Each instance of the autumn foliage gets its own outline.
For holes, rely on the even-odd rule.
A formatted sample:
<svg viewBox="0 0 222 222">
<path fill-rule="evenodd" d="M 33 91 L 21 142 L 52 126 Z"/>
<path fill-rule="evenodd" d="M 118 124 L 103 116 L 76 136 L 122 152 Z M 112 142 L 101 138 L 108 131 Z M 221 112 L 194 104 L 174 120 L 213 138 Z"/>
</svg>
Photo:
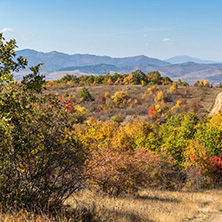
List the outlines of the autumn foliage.
<svg viewBox="0 0 222 222">
<path fill-rule="evenodd" d="M 198 100 L 188 105 L 188 97 L 191 93 L 186 89 L 183 95 L 178 89 L 178 83 L 172 81 L 167 77 L 162 77 L 158 72 L 144 73 L 138 70 L 128 75 L 121 75 L 117 73 L 112 75 L 79 77 L 67 75 L 60 80 L 46 83 L 43 76 L 39 72 L 41 65 L 31 68 L 31 74 L 24 77 L 22 82 L 13 81 L 13 72 L 25 68 L 27 62 L 24 58 L 20 58 L 15 62 L 14 41 L 5 43 L 1 35 L 2 50 L 7 52 L 5 57 L 1 53 L 0 104 L 0 203 L 2 207 L 32 208 L 35 201 L 41 210 L 52 205 L 59 207 L 73 192 L 84 187 L 88 187 L 104 194 L 120 195 L 130 193 L 136 193 L 140 188 L 151 187 L 162 189 L 196 189 L 222 185 L 222 110 L 211 118 L 201 118 L 198 114 L 200 107 Z M 47 88 L 57 84 L 89 85 L 77 89 L 78 96 L 72 98 L 66 90 L 65 95 L 57 96 L 43 93 L 45 84 Z M 144 93 L 133 96 L 128 93 L 129 87 L 110 94 L 108 87 L 112 85 L 122 84 L 143 85 L 142 90 L 148 84 L 153 85 L 145 89 Z M 91 95 L 90 85 L 106 83 L 107 91 L 95 97 Z M 106 119 L 90 118 L 92 111 L 99 115 L 101 111 L 108 115 Z M 135 111 L 135 115 L 126 121 L 125 117 L 131 110 Z M 168 84 L 172 85 L 167 89 L 161 89 L 154 84 L 164 85 Z M 139 109 L 143 111 L 143 118 L 134 118 L 137 114 Z M 97 107 L 90 107 L 89 102 L 96 103 L 94 98 L 98 99 Z M 204 81 L 202 86 L 209 87 L 208 82 Z M 149 104 L 144 102 L 149 96 Z M 179 85 L 187 85 L 184 83 L 179 81 Z M 111 115 L 113 111 L 117 115 Z M 170 107 L 167 102 L 171 102 Z"/>
</svg>

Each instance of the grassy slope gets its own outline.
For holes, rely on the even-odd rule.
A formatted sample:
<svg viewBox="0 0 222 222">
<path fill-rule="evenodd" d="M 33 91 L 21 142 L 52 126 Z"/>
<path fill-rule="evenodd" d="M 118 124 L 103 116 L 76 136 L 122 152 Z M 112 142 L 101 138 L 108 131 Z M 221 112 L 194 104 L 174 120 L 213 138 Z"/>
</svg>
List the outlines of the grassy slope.
<svg viewBox="0 0 222 222">
<path fill-rule="evenodd" d="M 153 86 L 129 85 L 131 86 L 121 85 L 113 85 L 109 86 L 105 85 L 99 86 L 86 86 L 94 99 L 94 101 L 88 101 L 84 103 L 81 103 L 81 105 L 89 109 L 89 116 L 97 119 L 106 120 L 117 114 L 122 114 L 126 120 L 127 119 L 138 117 L 143 118 L 148 114 L 148 109 L 154 104 L 153 97 L 149 94 L 143 99 L 143 95 L 146 90 Z M 200 106 L 199 112 L 203 115 L 208 115 L 214 104 L 217 94 L 222 91 L 220 88 L 211 88 L 188 86 L 190 87 L 178 86 L 178 95 L 174 95 L 170 96 L 170 100 L 167 102 L 167 106 L 170 107 L 174 106 L 176 104 L 177 100 L 181 100 L 184 95 L 185 88 L 189 90 L 189 94 L 187 97 L 188 106 L 194 102 L 199 102 Z M 137 98 L 138 103 L 132 106 L 127 105 L 122 108 L 116 108 L 109 110 L 103 110 L 105 111 L 98 110 L 99 102 L 98 96 L 102 93 L 109 92 L 112 97 L 115 93 L 115 92 L 120 90 L 126 90 L 133 101 Z M 64 85 L 60 85 L 47 88 L 46 93 L 54 93 L 58 95 L 64 95 L 66 92 L 71 98 L 75 97 L 78 103 L 78 93 L 81 87 L 72 86 Z M 165 91 L 171 87 L 169 86 L 158 86 L 161 90 Z"/>
</svg>

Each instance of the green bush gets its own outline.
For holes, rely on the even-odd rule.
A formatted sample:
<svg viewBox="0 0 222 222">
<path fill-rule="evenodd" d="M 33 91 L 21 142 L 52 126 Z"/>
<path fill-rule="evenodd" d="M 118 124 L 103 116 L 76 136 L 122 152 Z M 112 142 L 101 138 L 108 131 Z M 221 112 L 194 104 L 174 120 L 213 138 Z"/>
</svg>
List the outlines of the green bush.
<svg viewBox="0 0 222 222">
<path fill-rule="evenodd" d="M 92 99 L 91 95 L 88 90 L 87 88 L 83 87 L 79 92 L 79 96 L 81 97 L 83 101 L 91 100 Z"/>
<path fill-rule="evenodd" d="M 220 110 L 219 112 L 212 117 L 213 118 L 198 126 L 196 134 L 195 136 L 203 146 L 207 149 L 209 156 L 217 156 L 221 155 L 222 151 L 222 139 L 221 141 L 222 135 L 222 111 Z"/>
<path fill-rule="evenodd" d="M 172 156 L 173 159 L 175 163 L 176 164 L 180 166 L 183 160 L 182 155 L 184 151 L 185 146 L 186 147 L 189 140 L 195 138 L 196 126 L 198 122 L 198 118 L 195 114 L 191 113 L 187 113 L 189 114 L 183 116 L 181 115 L 176 115 L 171 117 L 167 119 L 166 123 L 161 126 L 162 137 L 163 143 L 162 141 L 162 146 L 167 148 L 167 154 Z"/>
</svg>

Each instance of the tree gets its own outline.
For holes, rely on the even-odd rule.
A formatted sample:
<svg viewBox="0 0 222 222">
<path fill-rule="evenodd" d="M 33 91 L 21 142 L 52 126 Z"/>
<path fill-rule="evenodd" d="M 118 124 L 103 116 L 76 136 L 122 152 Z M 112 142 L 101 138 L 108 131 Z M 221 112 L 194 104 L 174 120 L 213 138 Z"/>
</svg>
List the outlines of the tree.
<svg viewBox="0 0 222 222">
<path fill-rule="evenodd" d="M 0 85 L 2 93 L 0 95 L 0 205 L 4 207 L 28 207 L 26 208 L 39 207 L 41 211 L 51 204 L 58 207 L 77 189 L 81 187 L 83 178 L 81 167 L 84 161 L 85 156 L 80 144 L 75 138 L 72 121 L 69 111 L 64 108 L 64 104 L 54 95 L 46 95 L 41 94 L 45 82 L 44 76 L 39 73 L 40 64 L 35 67 L 30 68 L 32 73 L 24 77 L 21 83 L 13 81 L 13 73 L 25 68 L 27 64 L 27 60 L 22 57 L 16 58 L 15 48 L 17 47 L 15 40 L 6 41 L 0 33 Z"/>
<path fill-rule="evenodd" d="M 58 83 L 65 83 L 72 82 L 76 84 L 80 83 L 79 82 L 79 80 L 77 76 L 76 75 L 66 74 L 66 75 L 61 78 L 62 79 L 57 80 Z"/>
<path fill-rule="evenodd" d="M 17 72 L 21 69 L 24 69 L 27 64 L 27 60 L 25 58 L 21 57 L 17 58 L 16 61 L 14 59 L 16 55 L 15 50 L 14 50 L 17 46 L 16 47 L 16 42 L 15 40 L 11 40 L 7 42 L 5 42 L 5 38 L 4 38 L 2 33 L 0 33 L 0 80 L 1 88 L 3 83 L 3 82 L 7 82 L 7 83 L 13 80 L 12 72 Z"/>
</svg>

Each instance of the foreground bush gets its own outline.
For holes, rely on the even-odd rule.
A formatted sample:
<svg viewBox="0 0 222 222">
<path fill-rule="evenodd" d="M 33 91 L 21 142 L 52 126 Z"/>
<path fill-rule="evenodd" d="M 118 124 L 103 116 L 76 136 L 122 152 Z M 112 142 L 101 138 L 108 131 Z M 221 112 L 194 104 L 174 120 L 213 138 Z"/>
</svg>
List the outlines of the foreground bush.
<svg viewBox="0 0 222 222">
<path fill-rule="evenodd" d="M 81 146 L 72 138 L 71 129 L 69 122 L 68 115 L 58 107 L 57 101 L 52 97 L 49 102 L 38 107 L 34 106 L 36 113 L 29 114 L 19 113 L 24 116 L 12 116 L 11 120 L 8 120 L 4 127 L 1 127 L 0 146 L 2 147 L 0 156 L 2 161 L 1 169 L 0 194 L 1 201 L 5 204 L 13 206 L 24 206 L 29 207 L 33 204 L 39 207 L 47 206 L 49 204 L 60 206 L 65 199 L 74 191 L 80 187 L 83 176 L 81 170 L 81 166 L 84 160 L 83 154 L 81 150 Z"/>
<path fill-rule="evenodd" d="M 23 207 L 29 208 L 36 207 L 43 210 L 51 205 L 55 207 L 60 207 L 64 200 L 70 196 L 73 192 L 82 186 L 83 175 L 81 168 L 84 161 L 84 155 L 78 142 L 73 139 L 72 131 L 73 127 L 70 123 L 69 111 L 65 109 L 63 104 L 54 96 L 41 96 L 45 77 L 39 74 L 40 65 L 31 68 L 32 73 L 24 77 L 21 83 L 14 82 L 11 72 L 25 67 L 27 61 L 23 58 L 19 58 L 15 63 L 14 55 L 15 41 L 12 40 L 6 43 L 0 34 L 0 76 L 1 74 L 0 87 L 3 92 L 0 96 L 0 204 L 3 208 L 12 207 L 18 208 Z"/>
</svg>

